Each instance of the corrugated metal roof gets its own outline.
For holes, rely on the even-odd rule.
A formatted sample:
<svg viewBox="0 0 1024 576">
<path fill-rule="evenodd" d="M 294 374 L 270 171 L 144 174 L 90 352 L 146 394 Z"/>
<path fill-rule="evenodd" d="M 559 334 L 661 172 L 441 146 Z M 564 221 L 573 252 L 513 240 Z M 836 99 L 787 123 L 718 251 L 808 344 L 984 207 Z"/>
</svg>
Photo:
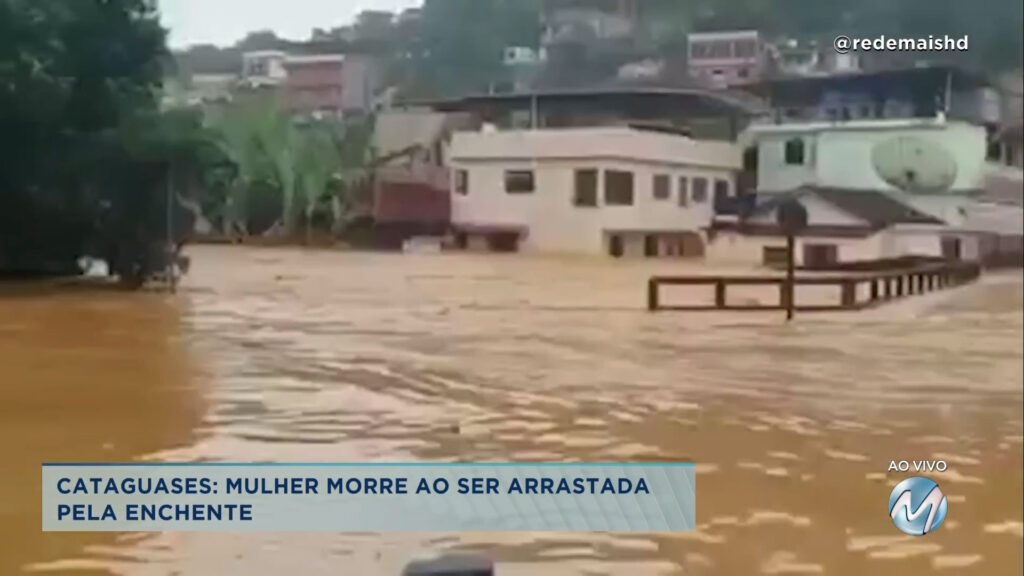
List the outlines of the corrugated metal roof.
<svg viewBox="0 0 1024 576">
<path fill-rule="evenodd" d="M 429 147 L 442 138 L 447 130 L 458 128 L 468 122 L 468 117 L 424 110 L 393 110 L 380 113 L 376 118 L 373 144 L 379 156 L 385 156 L 415 147 Z"/>
<path fill-rule="evenodd" d="M 463 111 L 483 105 L 521 105 L 535 100 L 542 104 L 549 102 L 585 102 L 616 98 L 628 98 L 645 102 L 653 99 L 670 100 L 680 106 L 686 103 L 702 110 L 751 116 L 762 114 L 766 111 L 762 102 L 749 94 L 726 90 L 709 90 L 704 88 L 651 85 L 640 83 L 621 84 L 616 82 L 588 87 L 474 95 L 452 100 L 429 102 L 423 104 L 442 111 Z"/>
</svg>

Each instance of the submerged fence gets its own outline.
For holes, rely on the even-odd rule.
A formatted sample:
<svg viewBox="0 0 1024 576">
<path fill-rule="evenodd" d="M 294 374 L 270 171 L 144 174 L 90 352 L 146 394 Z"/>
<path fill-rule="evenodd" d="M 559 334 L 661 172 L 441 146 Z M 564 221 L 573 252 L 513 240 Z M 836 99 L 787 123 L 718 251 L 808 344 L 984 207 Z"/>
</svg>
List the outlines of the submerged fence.
<svg viewBox="0 0 1024 576">
<path fill-rule="evenodd" d="M 856 273 L 828 276 L 797 276 L 794 282 L 795 287 L 812 286 L 837 288 L 837 298 L 821 303 L 801 303 L 799 297 L 794 297 L 794 311 L 837 311 L 865 309 L 908 296 L 927 293 L 972 282 L 981 275 L 981 266 L 974 263 L 950 262 L 923 266 L 902 270 L 867 274 Z M 650 311 L 705 311 L 712 310 L 755 311 L 784 310 L 788 308 L 788 294 L 786 278 L 782 276 L 695 276 L 681 277 L 659 276 L 650 278 L 647 290 L 647 306 Z M 661 289 L 666 286 L 711 287 L 714 291 L 714 302 L 694 304 L 664 304 Z M 735 303 L 729 301 L 729 288 L 742 286 L 777 286 L 778 303 Z"/>
</svg>

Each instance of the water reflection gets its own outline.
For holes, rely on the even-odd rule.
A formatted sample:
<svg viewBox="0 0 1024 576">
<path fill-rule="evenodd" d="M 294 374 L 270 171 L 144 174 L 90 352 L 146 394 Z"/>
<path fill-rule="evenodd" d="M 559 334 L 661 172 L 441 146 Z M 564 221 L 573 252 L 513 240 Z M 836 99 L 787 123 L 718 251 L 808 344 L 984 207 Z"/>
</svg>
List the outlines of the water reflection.
<svg viewBox="0 0 1024 576">
<path fill-rule="evenodd" d="M 15 304 L 2 301 L 0 343 L 15 342 L 12 382 L 33 382 L 2 389 L 19 407 L 3 437 L 20 456 L 18 473 L 35 492 L 4 492 L 23 503 L 14 519 L 38 523 L 38 461 L 59 447 L 67 458 L 267 461 L 418 460 L 694 460 L 698 462 L 698 532 L 641 536 L 537 534 L 398 535 L 126 535 L 117 540 L 72 541 L 21 535 L 5 520 L 6 535 L 28 544 L 18 562 L 33 562 L 36 569 L 75 574 L 87 569 L 127 574 L 324 574 L 393 575 L 410 559 L 437 549 L 485 550 L 500 560 L 501 575 L 652 574 L 1000 574 L 1022 569 L 1022 291 L 1020 278 L 1008 274 L 953 293 L 930 295 L 864 314 L 805 317 L 787 327 L 774 315 L 649 315 L 643 311 L 643 277 L 652 272 L 679 271 L 679 264 L 443 256 L 405 256 L 205 248 L 193 250 L 193 270 L 178 298 L 40 298 Z M 951 502 L 950 521 L 927 541 L 895 535 L 883 507 L 895 478 L 884 474 L 890 458 L 921 459 L 945 456 L 951 469 L 941 480 Z M 34 432 L 53 438 L 51 445 L 21 441 Z M 189 419 L 202 401 L 207 408 L 198 424 Z M 189 361 L 200 367 L 205 379 L 189 374 Z M 68 439 L 71 429 L 81 431 L 83 440 Z"/>
</svg>

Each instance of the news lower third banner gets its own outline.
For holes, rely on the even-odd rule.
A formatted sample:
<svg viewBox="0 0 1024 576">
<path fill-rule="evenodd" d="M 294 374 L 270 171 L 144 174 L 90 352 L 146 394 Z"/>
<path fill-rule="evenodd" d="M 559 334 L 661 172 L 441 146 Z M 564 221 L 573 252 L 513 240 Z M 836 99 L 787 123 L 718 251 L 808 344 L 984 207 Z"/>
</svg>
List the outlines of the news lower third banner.
<svg viewBox="0 0 1024 576">
<path fill-rule="evenodd" d="M 152 463 L 148 464 L 43 464 L 43 531 L 189 532 L 290 531 L 313 532 L 585 531 L 638 532 L 689 531 L 695 527 L 695 467 L 688 463 L 513 464 L 509 463 L 448 464 L 325 464 Z"/>
</svg>

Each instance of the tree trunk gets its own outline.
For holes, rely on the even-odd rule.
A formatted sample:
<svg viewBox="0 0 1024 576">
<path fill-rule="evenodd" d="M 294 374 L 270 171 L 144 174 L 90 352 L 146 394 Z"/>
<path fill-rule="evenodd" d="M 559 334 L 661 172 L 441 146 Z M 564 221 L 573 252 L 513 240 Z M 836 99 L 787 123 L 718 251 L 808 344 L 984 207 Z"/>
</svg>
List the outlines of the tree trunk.
<svg viewBox="0 0 1024 576">
<path fill-rule="evenodd" d="M 307 247 L 312 244 L 313 220 L 313 210 L 311 207 L 307 207 L 305 211 L 306 242 Z"/>
</svg>

